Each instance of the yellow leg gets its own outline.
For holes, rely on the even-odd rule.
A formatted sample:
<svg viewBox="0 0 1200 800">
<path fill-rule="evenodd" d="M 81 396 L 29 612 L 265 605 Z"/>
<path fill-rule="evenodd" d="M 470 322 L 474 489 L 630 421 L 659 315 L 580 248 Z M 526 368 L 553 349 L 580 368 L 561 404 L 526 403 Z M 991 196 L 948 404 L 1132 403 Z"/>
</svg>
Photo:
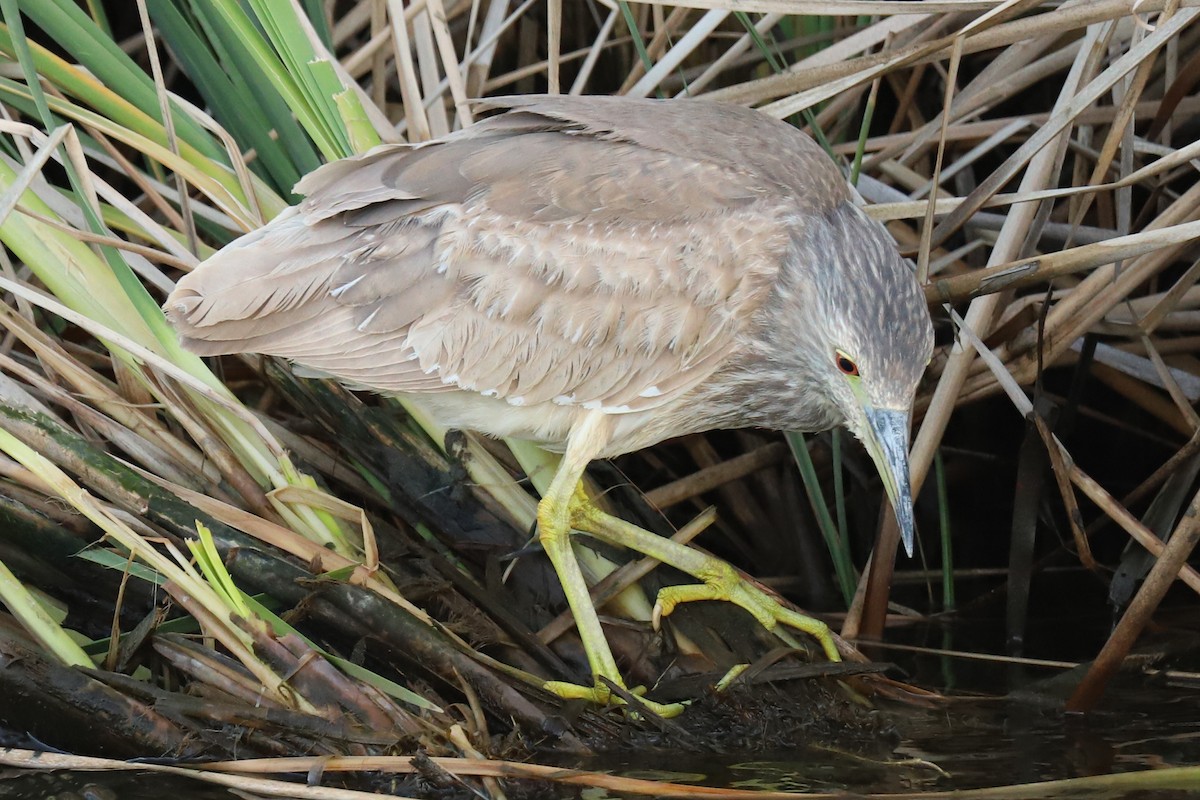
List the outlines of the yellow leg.
<svg viewBox="0 0 1200 800">
<path fill-rule="evenodd" d="M 825 623 L 789 609 L 743 578 L 727 563 L 681 544 L 659 536 L 605 513 L 589 503 L 578 508 L 573 520 L 574 527 L 610 543 L 623 546 L 651 557 L 693 576 L 703 582 L 699 584 L 667 587 L 660 591 L 655 605 L 654 620 L 656 625 L 661 617 L 670 614 L 679 603 L 703 600 L 718 600 L 731 602 L 746 610 L 768 630 L 773 630 L 779 623 L 808 634 L 817 640 L 830 661 L 841 661 L 832 632 Z"/>
<path fill-rule="evenodd" d="M 569 538 L 575 519 L 592 508 L 581 485 L 580 479 L 593 454 L 603 446 L 607 436 L 607 419 L 597 412 L 573 430 L 559 468 L 538 506 L 538 530 L 541 543 L 556 571 L 575 620 L 595 683 L 591 688 L 555 681 L 545 684 L 546 689 L 562 697 L 587 699 L 597 703 L 621 702 L 599 678 L 605 678 L 621 688 L 625 686 L 603 631 Z M 661 716 L 675 716 L 683 710 L 679 704 L 663 705 L 646 701 L 645 706 Z"/>
</svg>

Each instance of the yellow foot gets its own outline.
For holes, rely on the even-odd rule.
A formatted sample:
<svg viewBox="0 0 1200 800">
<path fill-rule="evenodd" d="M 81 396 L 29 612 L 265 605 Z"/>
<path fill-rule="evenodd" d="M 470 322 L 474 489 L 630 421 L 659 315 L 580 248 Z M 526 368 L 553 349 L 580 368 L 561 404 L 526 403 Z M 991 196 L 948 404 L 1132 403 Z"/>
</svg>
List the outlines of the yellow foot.
<svg viewBox="0 0 1200 800">
<path fill-rule="evenodd" d="M 626 699 L 614 694 L 608 687 L 601 685 L 587 687 L 560 681 L 549 681 L 542 686 L 546 690 L 565 699 L 580 699 L 599 705 L 627 705 Z M 680 715 L 686 707 L 686 703 L 678 703 L 664 704 L 644 699 L 645 687 L 638 686 L 629 690 L 630 694 L 638 697 L 640 703 L 647 710 L 663 718 L 670 718 Z"/>
<path fill-rule="evenodd" d="M 743 663 L 732 666 L 726 673 L 717 683 L 714 688 L 719 693 L 726 691 L 743 673 L 752 666 L 749 664 Z"/>
<path fill-rule="evenodd" d="M 688 585 L 670 586 L 659 590 L 653 614 L 653 624 L 657 630 L 663 616 L 667 616 L 681 603 L 705 600 L 716 600 L 734 603 L 752 615 L 768 630 L 773 630 L 779 623 L 808 634 L 818 641 L 830 661 L 841 661 L 832 632 L 825 623 L 787 608 L 758 588 L 744 579 L 728 564 L 717 559 L 708 559 L 702 574 L 695 574 L 705 583 Z"/>
</svg>

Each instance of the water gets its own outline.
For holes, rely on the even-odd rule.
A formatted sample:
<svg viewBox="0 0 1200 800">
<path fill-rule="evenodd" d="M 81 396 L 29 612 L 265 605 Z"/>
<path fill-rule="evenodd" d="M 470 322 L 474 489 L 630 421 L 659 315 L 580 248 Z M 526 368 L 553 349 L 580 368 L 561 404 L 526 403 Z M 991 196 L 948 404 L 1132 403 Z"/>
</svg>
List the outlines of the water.
<svg viewBox="0 0 1200 800">
<path fill-rule="evenodd" d="M 1053 709 L 1015 702 L 959 702 L 937 710 L 892 712 L 902 732 L 902 743 L 885 759 L 813 747 L 791 754 L 775 753 L 753 758 L 713 759 L 678 758 L 651 772 L 641 764 L 614 765 L 618 774 L 716 786 L 804 792 L 902 793 L 1000 786 L 1200 764 L 1200 710 L 1196 693 L 1172 699 L 1158 691 L 1123 690 L 1116 708 L 1082 717 L 1071 717 Z M 1192 796 L 1179 790 L 1134 790 L 1107 795 L 1147 800 Z M 1200 783 L 1196 784 L 1194 796 L 1200 796 Z M 1081 796 L 1099 796 L 1092 791 Z"/>
<path fill-rule="evenodd" d="M 207 786 L 195 780 L 152 773 L 122 772 L 64 772 L 0 770 L 0 800 L 161 800 L 165 798 L 178 798 L 182 800 L 233 800 L 240 797 L 222 788 Z"/>
<path fill-rule="evenodd" d="M 1174 656 L 1168 665 L 1176 672 L 1149 676 L 1135 671 L 1118 677 L 1098 709 L 1084 716 L 1063 713 L 1062 702 L 1080 678 L 1080 670 L 1009 664 L 878 648 L 871 657 L 896 663 L 915 684 L 946 692 L 952 700 L 926 709 L 885 702 L 878 705 L 901 738 L 887 753 L 834 750 L 816 743 L 794 752 L 726 758 L 680 756 L 653 761 L 625 759 L 607 765 L 617 774 L 723 787 L 803 792 L 902 793 L 975 789 L 1200 765 L 1200 663 L 1195 645 L 1184 636 L 1157 645 Z M 912 629 L 906 633 L 889 632 L 889 640 L 906 639 L 933 646 L 995 652 L 1003 647 L 995 625 L 972 624 L 949 631 L 940 628 Z M 1031 631 L 1040 639 L 1038 654 L 1071 661 L 1096 652 L 1103 639 L 1103 628 L 1080 625 L 1064 628 L 1058 620 L 1045 620 L 1041 628 L 1058 630 L 1057 641 L 1045 641 L 1046 630 Z M 1126 789 L 1102 794 L 1093 788 L 1075 796 L 1156 800 L 1200 796 L 1199 775 L 1190 789 Z"/>
<path fill-rule="evenodd" d="M 1200 765 L 1200 680 L 1184 676 L 1150 678 L 1137 672 L 1123 677 L 1110 689 L 1100 709 L 1088 715 L 1065 715 L 1060 700 L 1074 682 L 1064 670 L 990 663 L 934 655 L 878 650 L 872 655 L 898 663 L 917 683 L 955 693 L 955 700 L 924 709 L 886 701 L 877 710 L 898 736 L 874 747 L 832 746 L 818 742 L 788 751 L 716 757 L 678 752 L 600 757 L 585 766 L 621 776 L 727 788 L 806 792 L 898 793 L 947 791 Z M 125 800 L 171 796 L 191 798 L 227 798 L 236 796 L 217 787 L 162 775 L 121 773 L 30 773 L 0 772 L 0 798 L 55 798 L 59 800 Z M 1199 783 L 1192 789 L 1130 789 L 1101 793 L 1092 788 L 1073 796 L 1156 800 L 1200 796 Z M 581 795 L 591 800 L 621 796 L 590 788 Z M 1196 667 L 1185 653 L 1172 666 L 1182 670 Z M 567 789 L 540 796 L 572 796 Z M 1065 640 L 1064 651 L 1086 649 L 1070 643 Z M 958 647 L 971 639 L 969 632 L 958 638 Z M 938 631 L 938 644 L 955 645 L 955 640 L 943 640 Z M 988 691 L 988 699 L 966 696 Z"/>
</svg>

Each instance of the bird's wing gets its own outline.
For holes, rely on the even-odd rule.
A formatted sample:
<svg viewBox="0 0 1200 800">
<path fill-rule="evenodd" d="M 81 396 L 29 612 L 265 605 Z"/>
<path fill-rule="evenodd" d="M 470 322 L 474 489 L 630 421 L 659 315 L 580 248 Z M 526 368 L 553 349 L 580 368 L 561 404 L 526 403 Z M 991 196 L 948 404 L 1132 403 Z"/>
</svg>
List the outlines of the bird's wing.
<svg viewBox="0 0 1200 800">
<path fill-rule="evenodd" d="M 486 98 L 477 102 L 483 107 L 505 109 L 509 112 L 498 118 L 510 126 L 529 129 L 550 124 L 583 135 L 614 141 L 621 141 L 668 154 L 726 166 L 748 176 L 761 186 L 775 186 L 786 192 L 803 211 L 814 214 L 829 211 L 852 199 L 851 188 L 832 160 L 813 140 L 787 123 L 751 108 L 700 99 L 667 101 L 613 96 L 522 95 Z"/>
<path fill-rule="evenodd" d="M 183 279 L 165 306 L 187 346 L 200 353 L 258 352 L 277 355 L 355 384 L 395 393 L 466 389 L 526 405 L 549 401 L 617 411 L 654 407 L 693 387 L 729 356 L 735 340 L 769 292 L 790 241 L 787 199 L 732 167 L 558 129 L 530 115 L 507 114 L 448 141 L 418 147 L 384 146 L 362 157 L 331 164 L 307 177 L 298 188 L 309 195 L 302 204 L 225 249 Z"/>
</svg>

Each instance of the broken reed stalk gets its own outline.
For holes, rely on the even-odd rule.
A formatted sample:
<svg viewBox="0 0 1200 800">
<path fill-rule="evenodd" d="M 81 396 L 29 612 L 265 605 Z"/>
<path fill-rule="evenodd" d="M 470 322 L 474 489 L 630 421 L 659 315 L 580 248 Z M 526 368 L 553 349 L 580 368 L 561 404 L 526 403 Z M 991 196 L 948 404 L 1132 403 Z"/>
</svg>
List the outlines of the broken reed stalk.
<svg viewBox="0 0 1200 800">
<path fill-rule="evenodd" d="M 1166 545 L 1157 555 L 1154 565 L 1082 681 L 1067 701 L 1066 711 L 1080 713 L 1094 709 L 1109 682 L 1156 610 L 1200 540 L 1200 493 L 1197 493 Z"/>
</svg>

